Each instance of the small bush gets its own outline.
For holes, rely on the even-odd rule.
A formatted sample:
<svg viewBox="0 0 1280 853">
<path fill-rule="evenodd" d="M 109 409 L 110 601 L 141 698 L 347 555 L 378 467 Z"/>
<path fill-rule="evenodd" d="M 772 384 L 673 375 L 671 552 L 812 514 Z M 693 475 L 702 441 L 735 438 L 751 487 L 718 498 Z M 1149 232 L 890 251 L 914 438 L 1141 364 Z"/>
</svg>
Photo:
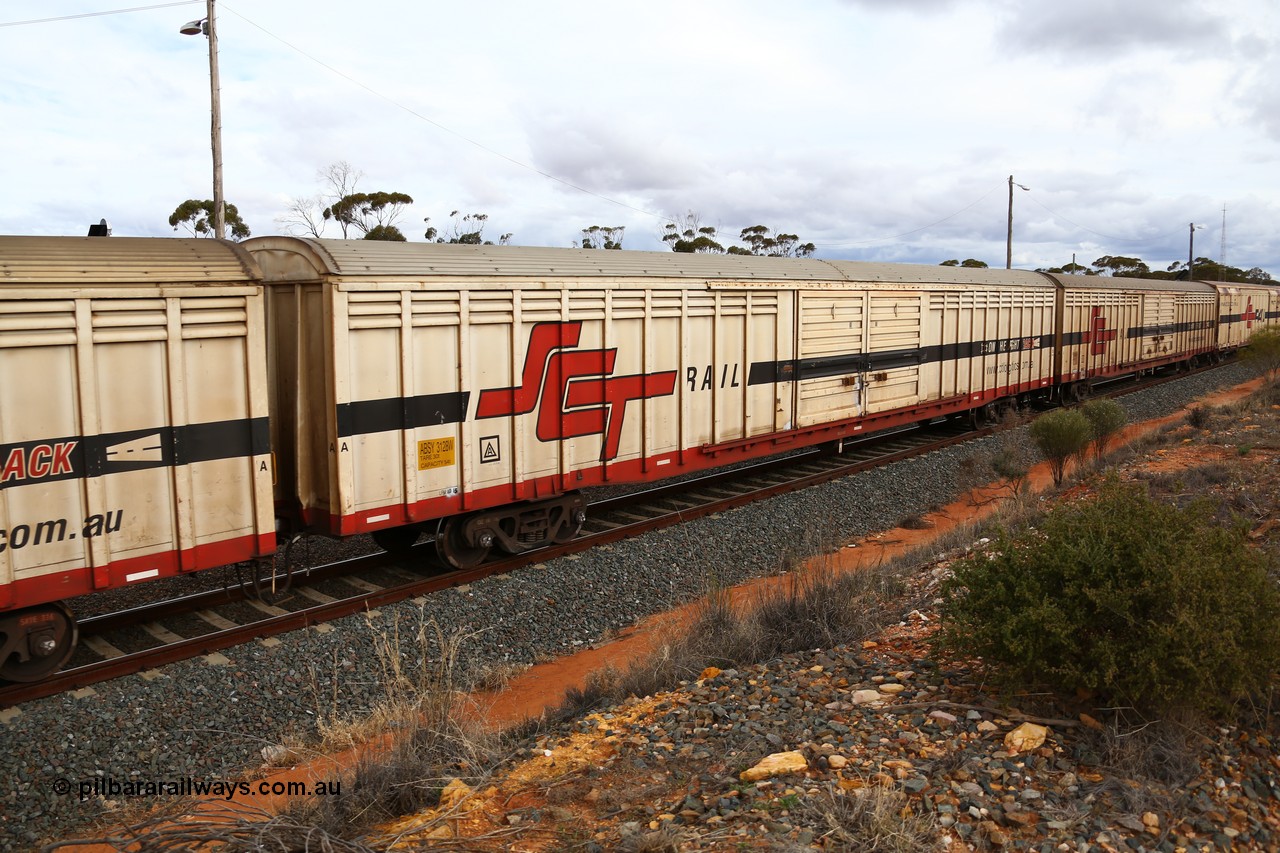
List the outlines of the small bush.
<svg viewBox="0 0 1280 853">
<path fill-rule="evenodd" d="M 1209 407 L 1201 405 L 1191 407 L 1187 412 L 1186 417 L 1187 423 L 1194 428 L 1200 430 L 1205 430 L 1210 428 L 1213 420 L 1213 412 Z"/>
<path fill-rule="evenodd" d="M 999 530 L 990 554 L 979 554 L 959 562 L 944 588 L 940 642 L 963 653 L 981 655 L 1011 682 L 1040 684 L 1062 691 L 1088 690 L 1140 707 L 1161 708 L 1184 706 L 1215 712 L 1264 685 L 1280 665 L 1280 593 L 1268 577 L 1269 557 L 1247 546 L 1243 527 L 1219 525 L 1206 501 L 1180 509 L 1152 500 L 1143 487 L 1110 479 L 1096 499 L 1058 507 L 1045 516 L 1038 529 L 1015 536 Z"/>
<path fill-rule="evenodd" d="M 1057 409 L 1041 415 L 1030 426 L 1028 433 L 1050 466 L 1055 485 L 1061 485 L 1068 461 L 1074 456 L 1080 455 L 1087 447 L 1092 437 L 1092 429 L 1089 419 L 1076 409 Z"/>
<path fill-rule="evenodd" d="M 1280 377 L 1280 328 L 1266 328 L 1255 333 L 1248 339 L 1248 345 L 1241 351 L 1240 358 L 1242 362 L 1249 365 L 1270 385 L 1275 385 Z"/>
<path fill-rule="evenodd" d="M 1154 494 L 1167 494 L 1175 496 L 1203 494 L 1214 487 L 1235 481 L 1238 477 L 1239 467 L 1219 462 L 1211 462 L 1203 465 L 1172 472 L 1167 471 L 1140 475 L 1149 485 L 1150 491 Z"/>
<path fill-rule="evenodd" d="M 990 456 L 990 469 L 1001 479 L 1005 481 L 1010 491 L 1015 498 L 1020 497 L 1025 489 L 1026 481 L 1031 466 L 1028 458 L 1029 454 L 1024 451 L 1021 446 L 1011 443 L 1007 443 Z"/>
<path fill-rule="evenodd" d="M 1103 456 L 1113 436 L 1123 428 L 1127 421 L 1127 414 L 1121 405 L 1110 399 L 1101 398 L 1089 401 L 1079 408 L 1081 413 L 1089 421 L 1094 455 L 1099 458 Z"/>
</svg>

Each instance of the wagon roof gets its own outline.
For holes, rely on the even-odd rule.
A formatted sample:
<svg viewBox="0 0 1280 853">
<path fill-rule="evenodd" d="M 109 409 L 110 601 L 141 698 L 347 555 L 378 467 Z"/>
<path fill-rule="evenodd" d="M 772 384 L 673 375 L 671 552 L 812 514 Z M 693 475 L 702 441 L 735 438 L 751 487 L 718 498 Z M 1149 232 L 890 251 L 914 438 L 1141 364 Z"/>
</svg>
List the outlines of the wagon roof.
<svg viewBox="0 0 1280 853">
<path fill-rule="evenodd" d="M 1230 290 L 1244 291 L 1248 290 L 1252 291 L 1256 291 L 1260 290 L 1274 293 L 1280 290 L 1280 282 L 1270 282 L 1266 283 L 1254 282 L 1205 282 L 1211 287 L 1216 290 L 1232 291 Z"/>
<path fill-rule="evenodd" d="M 204 238 L 52 237 L 0 236 L 0 284 L 47 284 L 52 285 L 107 284 L 134 285 L 141 283 L 240 283 L 254 281 L 262 277 L 258 265 L 246 251 L 237 244 Z"/>
<path fill-rule="evenodd" d="M 732 255 L 695 254 L 667 252 L 593 250 L 562 248 L 413 243 L 354 240 L 324 240 L 282 237 L 265 237 L 248 240 L 244 245 L 250 252 L 286 251 L 306 256 L 318 275 L 391 278 L 456 277 L 544 277 L 577 278 L 637 276 L 711 280 L 760 281 L 884 282 L 966 284 L 982 283 L 1047 288 L 1053 283 L 1033 272 L 918 265 Z"/>
<path fill-rule="evenodd" d="M 1190 293 L 1214 293 L 1214 288 L 1202 281 L 1146 279 L 1115 276 L 1085 276 L 1054 273 L 1048 275 L 1067 289 L 1090 289 L 1125 290 L 1149 292 L 1156 291 Z"/>
</svg>

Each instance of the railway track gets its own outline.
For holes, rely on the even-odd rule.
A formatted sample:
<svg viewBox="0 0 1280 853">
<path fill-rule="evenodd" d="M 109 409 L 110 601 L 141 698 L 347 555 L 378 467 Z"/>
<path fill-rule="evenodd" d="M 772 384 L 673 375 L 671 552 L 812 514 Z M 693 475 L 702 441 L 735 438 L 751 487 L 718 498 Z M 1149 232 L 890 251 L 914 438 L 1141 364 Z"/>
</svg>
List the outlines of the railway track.
<svg viewBox="0 0 1280 853">
<path fill-rule="evenodd" d="M 294 578 L 291 590 L 271 603 L 256 601 L 247 586 L 226 587 L 85 618 L 80 623 L 81 644 L 102 659 L 67 668 L 38 683 L 0 685 L 0 707 L 8 707 L 214 652 L 250 641 L 324 624 L 333 620 L 449 588 L 669 526 L 957 443 L 984 432 L 948 424 L 929 430 L 914 429 L 847 442 L 843 453 L 815 450 L 593 502 L 589 505 L 587 525 L 575 541 L 485 563 L 475 569 L 440 571 L 426 575 L 412 574 L 405 565 L 430 565 L 433 543 L 418 544 L 403 556 L 379 553 L 311 568 Z M 400 581 L 379 585 L 364 579 L 371 570 Z M 353 593 L 334 596 L 335 587 L 346 585 Z"/>
<path fill-rule="evenodd" d="M 0 709 L 219 651 L 257 639 L 321 625 L 345 617 L 652 531 L 929 452 L 997 431 L 995 426 L 976 427 L 951 421 L 941 424 L 867 436 L 845 443 L 840 452 L 820 448 L 591 502 L 583 531 L 574 541 L 486 563 L 473 569 L 441 571 L 431 556 L 435 546 L 429 541 L 415 546 L 405 555 L 377 553 L 302 570 L 284 594 L 271 595 L 271 588 L 284 586 L 284 575 L 262 580 L 266 601 L 255 599 L 250 585 L 230 586 L 86 618 L 79 623 L 82 645 L 102 659 L 69 667 L 36 684 L 0 684 Z M 1126 394 L 1178 378 L 1180 374 L 1119 383 L 1098 390 L 1099 397 Z M 421 567 L 436 565 L 434 573 L 421 575 Z M 370 582 L 371 572 L 384 582 Z"/>
</svg>

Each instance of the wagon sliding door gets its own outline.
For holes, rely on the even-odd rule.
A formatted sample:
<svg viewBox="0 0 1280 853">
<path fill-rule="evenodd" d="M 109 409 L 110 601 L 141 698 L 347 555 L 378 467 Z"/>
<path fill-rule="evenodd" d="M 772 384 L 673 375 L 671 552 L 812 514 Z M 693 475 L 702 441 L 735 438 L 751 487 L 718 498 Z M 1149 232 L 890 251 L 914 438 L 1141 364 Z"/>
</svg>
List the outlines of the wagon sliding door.
<svg viewBox="0 0 1280 853">
<path fill-rule="evenodd" d="M 863 416 L 867 411 L 865 359 L 867 350 L 867 295 L 864 291 L 801 291 L 797 293 L 796 412 L 796 427 L 801 428 Z"/>
</svg>

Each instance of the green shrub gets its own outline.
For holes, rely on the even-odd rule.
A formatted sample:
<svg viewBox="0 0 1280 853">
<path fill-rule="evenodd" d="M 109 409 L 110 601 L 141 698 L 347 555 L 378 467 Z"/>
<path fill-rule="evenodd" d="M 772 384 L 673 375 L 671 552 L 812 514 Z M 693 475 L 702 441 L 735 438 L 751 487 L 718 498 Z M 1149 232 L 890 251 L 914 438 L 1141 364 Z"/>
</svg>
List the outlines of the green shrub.
<svg viewBox="0 0 1280 853">
<path fill-rule="evenodd" d="M 999 447 L 990 457 L 990 466 L 993 473 L 1006 483 L 1012 495 L 1016 498 L 1022 496 L 1032 464 L 1031 454 L 1024 443 L 1013 440 L 1011 433 L 1004 433 L 1004 440 Z"/>
<path fill-rule="evenodd" d="M 1092 429 L 1089 421 L 1080 411 L 1073 409 L 1057 409 L 1039 416 L 1030 426 L 1028 433 L 1050 466 L 1055 485 L 1061 485 L 1068 460 L 1083 453 L 1092 438 Z"/>
<path fill-rule="evenodd" d="M 1085 403 L 1079 410 L 1090 423 L 1092 444 L 1095 456 L 1099 458 L 1103 456 L 1112 437 L 1123 428 L 1127 421 L 1127 414 L 1121 405 L 1110 399 L 1100 398 Z"/>
<path fill-rule="evenodd" d="M 1255 333 L 1249 338 L 1247 347 L 1240 351 L 1240 360 L 1254 368 L 1267 384 L 1274 385 L 1280 376 L 1280 328 L 1266 328 Z"/>
<path fill-rule="evenodd" d="M 1213 412 L 1209 407 L 1201 405 L 1197 405 L 1192 407 L 1187 411 L 1186 418 L 1187 423 L 1195 429 L 1204 430 L 1209 429 L 1213 420 Z"/>
<path fill-rule="evenodd" d="M 977 554 L 956 564 L 954 576 L 945 584 L 940 643 L 962 653 L 980 655 L 1013 683 L 1042 685 L 1060 691 L 1088 690 L 1142 708 L 1192 707 L 1213 712 L 1264 686 L 1280 664 L 1280 594 L 1268 574 L 1268 557 L 1247 546 L 1244 527 L 1225 527 L 1214 521 L 1212 507 L 1203 501 L 1181 509 L 1152 500 L 1140 484 L 1124 485 L 1112 478 L 1095 499 L 1058 507 L 1045 516 L 1038 528 L 1015 536 L 998 532 L 990 554 Z"/>
</svg>

